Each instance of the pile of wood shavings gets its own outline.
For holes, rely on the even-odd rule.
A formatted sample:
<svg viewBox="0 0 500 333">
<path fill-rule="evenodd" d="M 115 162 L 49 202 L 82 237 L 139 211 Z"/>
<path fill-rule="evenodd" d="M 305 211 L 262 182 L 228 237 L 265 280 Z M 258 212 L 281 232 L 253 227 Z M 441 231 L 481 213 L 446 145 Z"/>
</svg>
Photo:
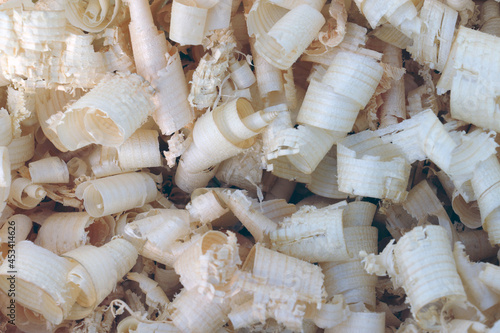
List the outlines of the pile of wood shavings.
<svg viewBox="0 0 500 333">
<path fill-rule="evenodd" d="M 0 5 L 0 332 L 408 332 L 500 332 L 500 271 L 497 255 L 500 238 L 500 166 L 497 133 L 500 129 L 500 5 L 493 0 L 330 0 L 231 0 L 101 0 L 9 0 Z"/>
</svg>

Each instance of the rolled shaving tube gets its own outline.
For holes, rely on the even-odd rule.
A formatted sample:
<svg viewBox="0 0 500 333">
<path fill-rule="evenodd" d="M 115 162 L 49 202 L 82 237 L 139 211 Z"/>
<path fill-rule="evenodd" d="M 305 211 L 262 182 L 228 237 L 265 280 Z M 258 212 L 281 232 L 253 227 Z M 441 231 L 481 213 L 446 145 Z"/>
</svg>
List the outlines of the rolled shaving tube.
<svg viewBox="0 0 500 333">
<path fill-rule="evenodd" d="M 78 289 L 76 285 L 67 280 L 68 272 L 75 266 L 75 264 L 51 252 L 36 245 L 29 241 L 21 241 L 15 245 L 16 263 L 16 270 L 15 295 L 16 303 L 42 316 L 49 322 L 53 324 L 60 324 L 68 314 L 78 294 Z M 0 289 L 6 294 L 8 294 L 11 282 L 8 279 L 10 275 L 9 263 L 6 259 L 0 267 Z"/>
<path fill-rule="evenodd" d="M 257 205 L 253 204 L 257 201 L 248 197 L 244 191 L 240 190 L 233 191 L 229 190 L 224 191 L 219 193 L 219 198 L 223 200 L 226 205 L 249 231 L 257 242 L 263 242 L 267 241 L 268 235 L 269 232 L 277 228 L 277 224 L 263 214 Z"/>
<path fill-rule="evenodd" d="M 465 121 L 487 129 L 492 129 L 498 132 L 500 128 L 498 120 L 500 116 L 496 102 L 498 95 L 496 85 L 490 83 L 497 82 L 499 69 L 496 61 L 500 48 L 500 38 L 492 35 L 460 26 L 452 47 L 450 55 L 440 78 L 436 86 L 438 94 L 442 94 L 451 89 L 450 104 L 451 116 L 456 119 Z M 482 54 L 481 61 L 477 61 L 477 54 Z"/>
<path fill-rule="evenodd" d="M 412 40 L 405 35 L 400 31 L 394 28 L 391 24 L 387 23 L 381 25 L 372 31 L 372 34 L 379 39 L 389 44 L 404 50 L 408 45 L 412 43 Z"/>
<path fill-rule="evenodd" d="M 138 172 L 140 173 L 127 173 L 88 181 L 79 185 L 76 191 L 77 197 L 83 198 L 86 211 L 93 217 L 100 217 L 143 206 L 146 203 L 153 201 L 157 195 L 157 189 L 154 180 L 146 173 Z"/>
<path fill-rule="evenodd" d="M 33 184 L 30 180 L 26 178 L 18 177 L 13 180 L 10 187 L 9 202 L 11 204 L 22 209 L 31 209 L 36 207 L 45 197 L 47 193 L 41 185 L 37 184 Z"/>
<path fill-rule="evenodd" d="M 292 164 L 301 171 L 307 174 L 312 173 L 336 141 L 345 136 L 352 130 L 360 109 L 365 107 L 373 94 L 383 74 L 383 67 L 373 58 L 341 50 L 337 55 L 320 82 L 315 80 L 311 81 L 297 118 L 297 123 L 304 125 L 303 131 L 307 128 L 315 135 L 322 139 L 321 145 L 305 144 L 307 139 L 300 140 L 304 147 L 300 149 L 300 153 L 287 156 Z M 306 146 L 311 146 L 310 150 Z"/>
<path fill-rule="evenodd" d="M 493 155 L 477 165 L 472 178 L 472 185 L 475 194 L 478 198 L 477 201 L 479 206 L 483 227 L 488 233 L 490 243 L 493 245 L 500 243 L 500 205 L 498 201 L 500 193 L 500 164 L 496 155 Z"/>
<path fill-rule="evenodd" d="M 406 104 L 404 80 L 402 76 L 399 80 L 394 80 L 391 88 L 382 95 L 382 98 L 384 102 L 381 107 L 381 116 L 380 127 L 386 127 L 392 124 L 398 123 L 402 119 L 406 119 Z M 389 44 L 385 44 L 383 51 L 383 61 L 388 64 L 402 69 L 402 50 L 399 48 Z"/>
<path fill-rule="evenodd" d="M 323 296 L 323 292 L 322 288 L 324 279 L 324 275 L 321 271 L 320 267 L 304 261 L 266 248 L 260 244 L 256 244 L 251 250 L 242 266 L 242 275 L 240 279 L 237 283 L 241 287 L 243 291 L 255 292 L 259 290 L 259 287 L 268 288 L 274 288 L 277 292 L 287 294 L 292 291 L 297 294 L 297 300 L 312 303 L 320 303 Z"/>
<path fill-rule="evenodd" d="M 84 307 L 94 309 L 112 292 L 115 287 L 117 282 L 133 267 L 136 262 L 138 255 L 136 248 L 129 242 L 120 238 L 116 238 L 100 247 L 96 247 L 91 245 L 85 245 L 64 254 L 63 257 L 71 260 L 79 265 L 72 270 L 69 275 L 69 280 L 80 285 L 81 291 L 78 297 L 77 302 Z M 90 278 L 90 281 L 85 281 L 84 288 L 80 284 L 84 280 Z"/>
<path fill-rule="evenodd" d="M 170 135 L 192 121 L 193 114 L 187 100 L 188 92 L 187 85 L 177 48 L 171 46 L 166 40 L 164 35 L 154 24 L 152 14 L 147 0 L 130 0 L 131 21 L 129 28 L 134 54 L 134 59 L 137 69 L 137 73 L 150 82 L 156 91 L 155 98 L 156 108 L 153 114 L 153 118 L 160 128 L 163 134 Z M 170 29 L 170 37 L 173 38 L 173 31 Z"/>
<path fill-rule="evenodd" d="M 113 22 L 120 11 L 122 5 L 120 0 L 112 1 L 108 0 L 102 1 L 96 1 L 82 2 L 74 0 L 69 0 L 64 2 L 65 15 L 69 23 L 87 32 L 95 32 L 93 33 L 101 32 Z M 86 8 L 83 7 L 87 4 Z"/>
<path fill-rule="evenodd" d="M 197 6 L 197 4 L 190 1 L 182 0 L 175 0 L 172 4 L 172 12 L 170 24 L 170 39 L 182 45 L 198 45 L 202 44 L 203 37 L 205 36 L 205 27 L 209 10 L 210 9 L 203 6 Z"/>
<path fill-rule="evenodd" d="M 339 191 L 338 187 L 337 170 L 336 146 L 334 146 L 318 165 L 311 175 L 311 182 L 306 187 L 312 192 L 323 197 L 337 199 L 343 199 L 347 198 L 348 194 Z"/>
<path fill-rule="evenodd" d="M 300 216 L 304 209 L 299 210 L 296 214 L 292 215 L 290 223 L 283 226 L 276 230 L 270 232 L 270 237 L 272 245 L 272 249 L 293 257 L 310 262 L 319 262 L 341 260 L 349 260 L 349 255 L 345 241 L 342 225 L 342 209 L 332 209 L 326 208 L 310 211 L 309 214 L 300 218 Z M 328 213 L 328 219 L 326 219 L 326 213 Z"/>
<path fill-rule="evenodd" d="M 11 216 L 7 219 L 12 223 L 4 223 L 0 228 L 0 262 L 7 257 L 9 248 L 9 244 L 17 243 L 26 239 L 31 231 L 33 226 L 32 221 L 28 216 L 20 214 L 15 215 Z M 13 226 L 15 231 L 14 240 L 11 236 L 9 239 L 9 230 L 12 237 L 12 230 Z"/>
<path fill-rule="evenodd" d="M 231 78 L 235 84 L 238 89 L 244 89 L 249 87 L 255 83 L 256 79 L 247 61 L 245 60 L 241 60 L 231 64 L 229 68 L 231 72 Z"/>
<path fill-rule="evenodd" d="M 383 19 L 384 18 L 391 24 L 408 37 L 412 38 L 414 34 L 418 34 L 421 30 L 422 23 L 418 15 L 416 7 L 411 0 L 398 0 L 394 1 L 378 0 L 355 0 L 356 4 L 369 23 L 372 28 L 376 28 Z"/>
<path fill-rule="evenodd" d="M 7 147 L 8 149 L 11 170 L 15 170 L 23 166 L 25 162 L 29 160 L 34 156 L 35 144 L 34 137 L 32 133 L 25 135 L 18 138 L 14 138 Z"/>
<path fill-rule="evenodd" d="M 346 303 L 351 304 L 362 302 L 368 305 L 375 307 L 376 303 L 376 298 L 375 287 L 377 283 L 377 277 L 369 274 L 363 269 L 363 265 L 360 260 L 353 260 L 355 261 L 337 262 L 326 262 L 320 264 L 325 275 L 325 288 L 330 298 L 341 293 L 344 295 Z"/>
<path fill-rule="evenodd" d="M 425 32 L 418 33 L 412 45 L 408 46 L 408 50 L 412 55 L 413 58 L 421 64 L 428 65 L 431 69 L 435 69 L 439 71 L 443 70 L 449 55 L 453 39 L 458 13 L 454 10 L 446 5 L 436 0 L 426 0 L 421 10 L 420 15 L 426 27 Z M 439 40 L 439 43 L 435 43 L 434 40 Z"/>
<path fill-rule="evenodd" d="M 100 218 L 92 218 L 87 212 L 72 212 L 70 213 L 55 213 L 47 217 L 39 231 L 36 240 L 36 244 L 41 246 L 57 254 L 61 254 L 69 251 L 88 243 L 97 246 L 101 246 L 114 235 L 114 230 L 115 221 L 111 216 L 107 216 Z"/>
<path fill-rule="evenodd" d="M 29 163 L 29 170 L 31 178 L 34 183 L 69 183 L 69 173 L 68 168 L 65 162 L 58 157 L 49 157 L 33 162 Z"/>
<path fill-rule="evenodd" d="M 55 125 L 56 130 L 60 140 L 67 149 L 74 150 L 93 143 L 114 147 L 119 146 L 135 132 L 146 120 L 156 107 L 153 102 L 152 87 L 136 74 L 125 75 L 118 74 L 100 82 L 97 86 L 70 106 Z"/>
<path fill-rule="evenodd" d="M 219 165 L 212 166 L 200 172 L 192 172 L 184 166 L 185 162 L 181 159 L 179 162 L 175 176 L 175 182 L 178 187 L 183 191 L 187 193 L 191 193 L 197 189 L 206 186 L 215 175 L 218 169 Z"/>
<path fill-rule="evenodd" d="M 291 67 L 292 65 L 306 49 L 308 45 L 312 42 L 325 22 L 323 15 L 311 6 L 305 4 L 294 8 L 278 20 L 270 29 L 267 33 L 261 36 L 256 36 L 255 48 L 260 55 L 264 58 L 272 65 L 280 69 L 285 70 Z M 256 31 L 252 31 L 249 24 L 249 34 L 254 35 Z"/>
<path fill-rule="evenodd" d="M 369 255 L 364 259 L 366 271 L 380 275 L 389 275 L 396 286 L 403 286 L 410 304 L 411 310 L 417 321 L 425 329 L 435 329 L 439 322 L 440 310 L 451 300 L 467 301 L 465 291 L 457 271 L 450 245 L 450 241 L 446 230 L 442 226 L 429 225 L 425 227 L 416 227 L 401 238 L 395 246 L 392 241 L 379 256 Z"/>
<path fill-rule="evenodd" d="M 272 199 L 261 202 L 253 204 L 257 206 L 264 215 L 276 223 L 280 223 L 285 217 L 289 217 L 297 211 L 296 205 L 292 204 L 288 204 L 286 200 L 282 199 Z"/>
<path fill-rule="evenodd" d="M 288 255 L 311 262 L 345 261 L 359 258 L 359 252 L 364 251 L 368 253 L 377 253 L 377 228 L 369 226 L 363 226 L 343 227 L 343 209 L 335 209 L 336 205 L 332 205 L 324 208 L 311 211 L 301 218 L 300 215 L 308 209 L 303 208 L 291 217 L 291 222 L 285 224 L 278 229 L 270 233 L 270 236 L 273 248 Z M 300 216 L 295 219 L 296 214 Z"/>
<path fill-rule="evenodd" d="M 214 191 L 208 188 L 197 188 L 191 195 L 191 202 L 187 204 L 186 208 L 193 219 L 199 221 L 204 224 L 210 222 L 212 222 L 229 213 L 229 210 L 223 201 L 219 197 L 216 191 Z M 230 219 L 232 223 L 228 226 L 232 226 L 236 223 L 237 219 Z"/>
<path fill-rule="evenodd" d="M 198 119 L 193 130 L 193 142 L 182 156 L 180 166 L 184 167 L 189 173 L 199 173 L 210 168 L 227 159 L 240 153 L 245 149 L 250 147 L 254 142 L 253 137 L 275 117 L 275 113 L 254 112 L 253 108 L 249 101 L 243 98 L 238 98 L 223 106 L 217 108 L 211 112 L 208 112 Z"/>
</svg>

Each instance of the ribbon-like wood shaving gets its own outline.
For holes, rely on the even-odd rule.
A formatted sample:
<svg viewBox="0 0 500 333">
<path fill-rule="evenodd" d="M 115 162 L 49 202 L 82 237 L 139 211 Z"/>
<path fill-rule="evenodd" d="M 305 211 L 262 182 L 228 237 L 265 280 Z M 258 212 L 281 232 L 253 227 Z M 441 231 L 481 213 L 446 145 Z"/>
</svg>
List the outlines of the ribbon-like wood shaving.
<svg viewBox="0 0 500 333">
<path fill-rule="evenodd" d="M 500 7 L 497 0 L 229 0 L 0 0 L 0 332 L 59 333 L 145 333 L 174 332 L 191 333 L 314 332 L 491 333 L 499 331 L 500 282 L 500 136 Z"/>
</svg>

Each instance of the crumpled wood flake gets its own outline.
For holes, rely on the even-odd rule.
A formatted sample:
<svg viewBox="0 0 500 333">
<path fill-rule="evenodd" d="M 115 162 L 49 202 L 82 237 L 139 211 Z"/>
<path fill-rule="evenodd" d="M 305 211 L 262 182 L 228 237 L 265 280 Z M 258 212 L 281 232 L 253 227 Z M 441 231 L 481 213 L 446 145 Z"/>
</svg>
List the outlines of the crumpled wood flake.
<svg viewBox="0 0 500 333">
<path fill-rule="evenodd" d="M 220 93 L 220 90 L 230 65 L 229 61 L 234 58 L 233 53 L 236 46 L 236 42 L 234 38 L 232 29 L 223 29 L 215 32 L 210 38 L 212 42 L 209 46 L 207 52 L 200 61 L 193 75 L 190 91 L 188 98 L 190 105 L 199 109 L 210 107 L 215 107 L 214 103 Z"/>
<path fill-rule="evenodd" d="M 229 290 L 227 286 L 233 276 L 237 270 L 237 265 L 241 264 L 238 252 L 236 236 L 231 232 L 227 236 L 220 232 L 216 231 L 208 231 L 180 255 L 174 264 L 175 271 L 180 277 L 180 281 L 187 290 L 194 289 L 207 296 L 212 297 L 223 298 Z"/>
<path fill-rule="evenodd" d="M 212 111 L 208 111 L 197 121 L 193 130 L 193 138 L 192 142 L 183 155 L 179 164 L 176 175 L 176 181 L 183 190 L 190 188 L 189 182 L 189 178 L 183 180 L 186 182 L 183 184 L 179 182 L 182 174 L 195 174 L 204 172 L 207 173 L 212 172 L 209 177 L 200 182 L 198 187 L 204 187 L 215 173 L 217 165 L 221 162 L 229 158 L 237 155 L 253 145 L 255 142 L 255 136 L 267 126 L 278 114 L 274 112 L 255 112 L 250 102 L 243 98 L 238 98 L 218 107 Z"/>
</svg>

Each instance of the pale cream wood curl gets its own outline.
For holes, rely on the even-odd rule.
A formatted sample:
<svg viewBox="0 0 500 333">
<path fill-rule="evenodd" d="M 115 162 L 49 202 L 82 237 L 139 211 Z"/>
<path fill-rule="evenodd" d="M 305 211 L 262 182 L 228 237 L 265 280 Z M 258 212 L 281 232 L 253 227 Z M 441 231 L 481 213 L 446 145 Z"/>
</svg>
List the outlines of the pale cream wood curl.
<svg viewBox="0 0 500 333">
<path fill-rule="evenodd" d="M 11 170 L 15 170 L 19 168 L 24 165 L 26 161 L 30 160 L 34 156 L 35 147 L 34 134 L 30 133 L 13 139 L 7 147 L 8 148 L 10 163 Z"/>
<path fill-rule="evenodd" d="M 176 272 L 180 277 L 180 281 L 187 290 L 194 289 L 207 296 L 221 298 L 225 297 L 228 290 L 227 285 L 237 270 L 237 265 L 241 264 L 238 252 L 238 247 L 234 233 L 228 232 L 228 235 L 218 231 L 209 231 L 200 238 L 188 248 L 181 253 L 176 259 L 174 266 Z"/>
<path fill-rule="evenodd" d="M 492 35 L 460 26 L 457 33 L 446 65 L 436 86 L 438 94 L 442 94 L 451 89 L 450 102 L 451 117 L 465 121 L 484 128 L 500 131 L 500 112 L 498 108 L 497 100 L 500 93 L 500 82 L 497 77 L 500 69 L 483 65 L 487 62 L 497 63 L 493 60 L 498 56 L 500 48 L 500 38 Z M 480 62 L 475 60 L 478 53 L 482 55 Z"/>
<path fill-rule="evenodd" d="M 370 312 L 351 312 L 350 316 L 345 321 L 338 325 L 331 328 L 326 329 L 324 333 L 337 333 L 360 332 L 369 331 L 375 333 L 385 333 L 385 320 L 386 318 L 384 313 Z"/>
<path fill-rule="evenodd" d="M 414 3 L 410 0 L 396 0 L 392 1 L 378 0 L 354 0 L 356 4 L 369 23 L 372 28 L 375 28 L 386 20 L 405 35 L 411 38 L 416 34 L 418 35 L 422 28 L 422 23 Z"/>
<path fill-rule="evenodd" d="M 256 205 L 254 200 L 253 200 L 246 195 L 245 191 L 238 190 L 234 191 L 226 190 L 219 193 L 219 197 L 223 200 L 226 205 L 249 231 L 257 242 L 263 242 L 267 241 L 269 232 L 277 228 L 277 224 L 263 214 L 258 208 L 258 204 Z"/>
<path fill-rule="evenodd" d="M 481 14 L 480 16 L 482 25 L 480 31 L 494 35 L 500 38 L 500 7 L 499 3 L 493 0 L 486 0 L 481 6 Z"/>
<path fill-rule="evenodd" d="M 41 185 L 37 184 L 33 184 L 29 179 L 21 177 L 13 178 L 10 188 L 9 203 L 16 207 L 23 209 L 31 209 L 36 207 L 45 197 L 47 193 Z"/>
<path fill-rule="evenodd" d="M 183 173 L 194 174 L 211 171 L 219 163 L 227 159 L 240 153 L 245 149 L 250 147 L 255 141 L 254 137 L 276 117 L 278 113 L 260 111 L 255 113 L 249 101 L 243 98 L 239 98 L 231 101 L 226 104 L 206 113 L 197 121 L 193 130 L 193 141 L 182 157 L 177 170 L 180 175 Z M 176 180 L 180 178 L 176 173 Z"/>
<path fill-rule="evenodd" d="M 33 162 L 29 163 L 29 170 L 32 182 L 41 184 L 46 183 L 69 183 L 69 173 L 68 168 L 65 162 L 58 157 L 55 156 L 46 158 Z"/>
<path fill-rule="evenodd" d="M 419 16 L 425 25 L 426 29 L 422 31 L 415 37 L 412 45 L 408 47 L 408 51 L 412 54 L 413 58 L 420 63 L 427 65 L 431 68 L 439 71 L 443 70 L 450 51 L 454 35 L 455 25 L 457 21 L 458 13 L 454 10 L 441 2 L 436 0 L 425 0 Z M 434 42 L 435 39 L 439 39 L 439 43 Z"/>
<path fill-rule="evenodd" d="M 129 242 L 121 238 L 116 238 L 100 247 L 96 247 L 91 245 L 85 245 L 65 253 L 63 256 L 67 260 L 78 265 L 69 272 L 67 279 L 78 286 L 80 290 L 74 307 L 70 316 L 74 319 L 80 319 L 86 316 L 96 308 L 114 289 L 118 281 L 133 267 L 136 262 L 138 255 L 136 248 Z"/>
<path fill-rule="evenodd" d="M 185 239 L 191 231 L 189 223 L 190 223 L 189 213 L 185 210 L 169 209 L 160 209 L 155 211 L 153 210 L 143 215 L 138 217 L 132 222 L 127 224 L 124 229 L 124 237 L 134 244 L 138 248 L 139 254 L 145 257 L 156 261 L 168 266 L 173 266 L 176 259 L 175 247 L 181 245 L 181 241 Z"/>
<path fill-rule="evenodd" d="M 136 74 L 117 74 L 104 79 L 93 89 L 74 103 L 62 114 L 53 115 L 50 120 L 57 133 L 62 144 L 69 150 L 75 150 L 93 143 L 97 143 L 106 146 L 116 147 L 120 145 L 132 135 L 146 120 L 155 108 L 152 97 L 152 87 Z"/>
<path fill-rule="evenodd" d="M 263 323 L 268 318 L 273 318 L 279 323 L 283 323 L 288 329 L 301 330 L 307 304 L 312 307 L 321 308 L 321 301 L 324 296 L 323 283 L 323 275 L 319 267 L 289 256 L 268 249 L 257 243 L 247 257 L 235 285 L 236 290 L 245 293 L 240 300 L 240 305 L 252 300 L 252 315 Z"/>
<path fill-rule="evenodd" d="M 255 50 L 267 61 L 272 65 L 280 69 L 285 70 L 289 68 L 300 56 L 305 51 L 307 47 L 313 40 L 325 22 L 325 19 L 317 9 L 305 4 L 300 5 L 288 11 L 283 8 L 273 5 L 265 0 L 260 0 L 255 2 L 249 14 L 247 21 L 248 31 L 250 36 L 255 36 Z"/>
<path fill-rule="evenodd" d="M 9 243 L 17 243 L 26 239 L 31 231 L 33 226 L 32 221 L 28 216 L 21 214 L 15 214 L 7 219 L 0 228 L 0 265 L 3 260 L 7 258 L 9 247 Z"/>
<path fill-rule="evenodd" d="M 183 127 L 193 120 L 194 115 L 187 101 L 188 92 L 186 80 L 183 71 L 178 50 L 165 39 L 163 32 L 158 31 L 153 21 L 148 0 L 128 0 L 131 14 L 131 21 L 129 28 L 137 73 L 149 81 L 156 91 L 155 96 L 156 107 L 153 116 L 163 134 L 169 135 Z M 170 35 L 172 39 L 172 30 Z"/>
<path fill-rule="evenodd" d="M 94 180 L 90 180 L 79 185 L 76 190 L 77 197 L 84 200 L 84 205 L 87 212 L 93 217 L 99 217 L 120 212 L 124 210 L 140 207 L 156 198 L 157 192 L 156 184 L 151 176 L 146 173 L 141 172 L 137 173 L 127 173 Z"/>
<path fill-rule="evenodd" d="M 154 130 L 139 129 L 121 145 L 117 148 L 119 164 L 122 169 L 129 170 L 152 167 L 158 167 L 162 165 L 158 139 L 158 132 Z"/>
<path fill-rule="evenodd" d="M 68 280 L 68 274 L 75 265 L 68 260 L 59 256 L 28 241 L 22 241 L 17 243 L 14 249 L 16 254 L 15 265 L 17 273 L 15 277 L 16 281 L 16 302 L 26 308 L 43 317 L 49 322 L 53 324 L 59 324 L 67 317 L 78 295 L 79 291 L 78 286 Z M 9 263 L 6 259 L 0 267 L 0 289 L 7 294 L 10 287 L 9 276 Z"/>
<path fill-rule="evenodd" d="M 183 289 L 171 303 L 172 310 L 171 319 L 178 330 L 185 333 L 191 332 L 196 333 L 215 332 L 229 320 L 228 315 L 230 310 L 229 301 L 225 300 L 221 302 L 215 299 L 211 299 L 205 295 L 199 293 L 195 290 L 189 290 Z"/>
<path fill-rule="evenodd" d="M 440 326 L 440 316 L 443 308 L 457 300 L 467 305 L 465 292 L 462 282 L 459 277 L 451 249 L 449 236 L 446 230 L 440 226 L 429 225 L 425 227 L 416 227 L 401 238 L 396 245 L 391 241 L 380 255 L 368 255 L 364 260 L 366 270 L 370 273 L 380 275 L 388 274 L 396 287 L 401 286 L 405 289 L 412 312 L 420 326 L 427 329 L 433 329 Z"/>
<path fill-rule="evenodd" d="M 57 254 L 62 254 L 86 244 L 90 244 L 96 246 L 101 246 L 110 240 L 114 233 L 115 220 L 110 216 L 106 216 L 101 218 L 92 218 L 87 212 L 76 212 L 72 213 L 55 213 L 47 217 L 44 221 L 38 233 L 35 243 Z"/>
<path fill-rule="evenodd" d="M 99 32 L 103 30 L 108 26 L 112 24 L 115 19 L 122 8 L 121 0 L 116 0 L 112 1 L 108 0 L 93 0 L 86 2 L 75 0 L 64 1 L 64 6 L 66 17 L 71 24 L 88 32 Z"/>
</svg>

